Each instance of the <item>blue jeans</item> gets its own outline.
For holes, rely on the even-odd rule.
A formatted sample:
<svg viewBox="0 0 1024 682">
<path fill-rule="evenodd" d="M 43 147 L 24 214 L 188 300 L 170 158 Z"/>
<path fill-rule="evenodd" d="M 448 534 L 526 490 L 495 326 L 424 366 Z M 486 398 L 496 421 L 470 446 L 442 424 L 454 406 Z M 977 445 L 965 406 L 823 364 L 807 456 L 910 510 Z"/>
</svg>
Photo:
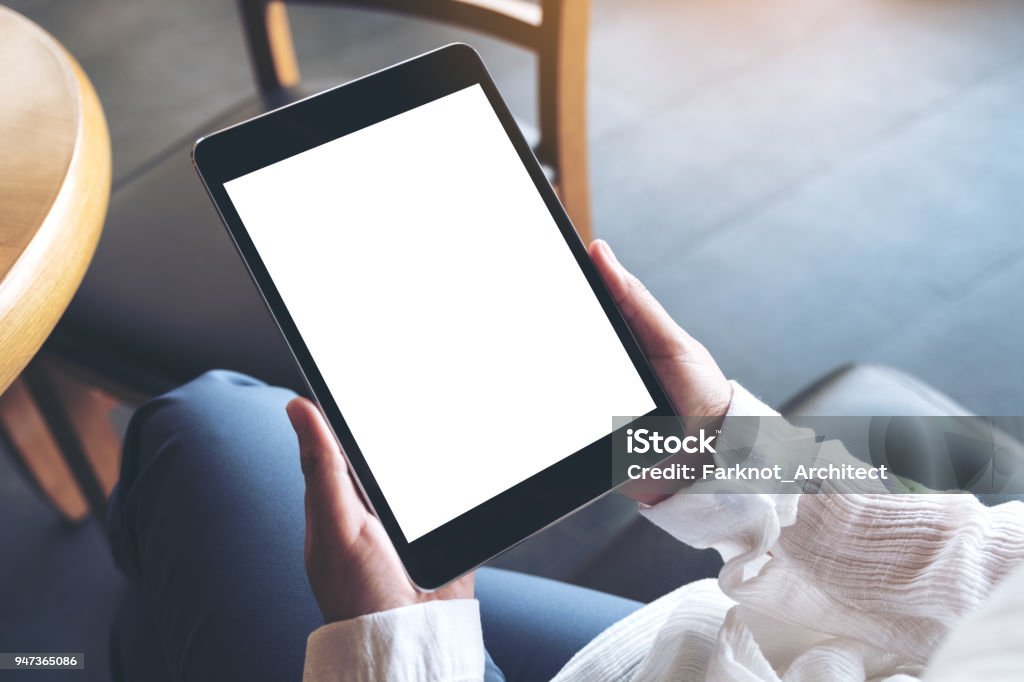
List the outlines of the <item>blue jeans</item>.
<svg viewBox="0 0 1024 682">
<path fill-rule="evenodd" d="M 154 682 L 169 680 L 276 682 L 301 679 L 306 637 L 323 623 L 303 566 L 304 491 L 295 438 L 283 408 L 293 393 L 232 372 L 217 370 L 140 407 L 129 426 L 120 481 L 111 504 L 110 533 L 115 560 L 134 586 L 119 614 L 111 636 L 112 661 L 117 679 Z M 600 631 L 640 607 L 639 603 L 571 585 L 487 567 L 478 572 L 477 585 L 487 657 L 487 680 L 547 680 Z"/>
</svg>

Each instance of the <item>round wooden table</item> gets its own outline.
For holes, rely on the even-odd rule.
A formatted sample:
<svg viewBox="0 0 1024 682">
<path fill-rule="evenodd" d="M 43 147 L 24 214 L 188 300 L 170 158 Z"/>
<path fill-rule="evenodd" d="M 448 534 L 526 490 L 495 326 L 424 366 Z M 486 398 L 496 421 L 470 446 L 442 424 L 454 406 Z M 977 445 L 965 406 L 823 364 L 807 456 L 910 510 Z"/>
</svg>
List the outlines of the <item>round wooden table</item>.
<svg viewBox="0 0 1024 682">
<path fill-rule="evenodd" d="M 116 478 L 116 458 L 97 465 L 93 450 L 117 451 L 117 439 L 104 412 L 112 402 L 96 400 L 92 391 L 59 376 L 52 378 L 33 359 L 66 309 L 81 282 L 99 239 L 111 191 L 111 155 L 108 131 L 97 95 L 82 69 L 57 40 L 22 15 L 0 5 L 0 163 L 0 427 L 34 479 L 66 519 L 82 519 L 91 508 L 102 513 L 105 497 Z"/>
<path fill-rule="evenodd" d="M 109 135 L 98 98 L 87 76 L 58 41 L 24 16 L 0 6 L 0 119 L 0 349 L 0 393 L 7 389 L 36 354 L 69 304 L 88 266 L 100 234 L 110 194 L 111 176 Z"/>
</svg>

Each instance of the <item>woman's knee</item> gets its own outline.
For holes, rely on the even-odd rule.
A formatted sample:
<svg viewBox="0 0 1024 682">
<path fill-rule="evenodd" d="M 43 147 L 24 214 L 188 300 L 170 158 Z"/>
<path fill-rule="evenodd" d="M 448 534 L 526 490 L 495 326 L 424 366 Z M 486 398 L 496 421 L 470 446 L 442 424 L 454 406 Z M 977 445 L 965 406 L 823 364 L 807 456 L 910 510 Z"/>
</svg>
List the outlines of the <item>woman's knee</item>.
<svg viewBox="0 0 1024 682">
<path fill-rule="evenodd" d="M 287 425 L 284 405 L 295 395 L 287 389 L 270 386 L 254 378 L 232 371 L 214 369 L 163 395 L 148 401 L 137 410 L 130 421 L 125 447 L 125 465 L 122 477 L 136 473 L 132 469 L 143 468 L 155 457 L 165 455 L 169 451 L 206 451 L 216 444 L 219 454 L 226 456 L 251 450 L 251 441 L 269 428 L 279 428 Z"/>
<path fill-rule="evenodd" d="M 255 378 L 230 370 L 211 370 L 184 384 L 146 403 L 138 409 L 132 419 L 132 426 L 150 436 L 166 436 L 168 430 L 172 432 L 180 431 L 181 425 L 200 431 L 221 430 L 232 425 L 233 416 L 282 407 L 293 394 L 285 389 L 270 386 Z"/>
<path fill-rule="evenodd" d="M 134 539 L 141 528 L 160 524 L 159 518 L 168 514 L 185 517 L 202 510 L 209 515 L 273 503 L 273 496 L 284 496 L 296 485 L 301 485 L 301 475 L 293 476 L 298 471 L 297 442 L 288 421 L 284 406 L 295 394 L 285 389 L 268 386 L 257 380 L 234 372 L 212 371 L 141 406 L 132 417 L 125 440 L 121 476 L 110 505 L 110 535 L 120 564 L 130 575 L 139 563 Z"/>
</svg>

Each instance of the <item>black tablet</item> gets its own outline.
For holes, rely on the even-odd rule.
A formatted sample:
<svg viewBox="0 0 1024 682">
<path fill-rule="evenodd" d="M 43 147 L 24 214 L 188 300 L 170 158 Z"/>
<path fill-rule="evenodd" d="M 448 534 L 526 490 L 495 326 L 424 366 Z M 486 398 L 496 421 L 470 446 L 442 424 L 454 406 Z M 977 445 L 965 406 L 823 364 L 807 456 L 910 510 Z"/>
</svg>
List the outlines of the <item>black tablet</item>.
<svg viewBox="0 0 1024 682">
<path fill-rule="evenodd" d="M 612 489 L 614 481 L 611 460 L 612 418 L 671 414 L 670 404 L 601 280 L 567 216 L 476 52 L 466 45 L 451 45 L 203 138 L 194 146 L 193 161 L 238 249 L 336 435 L 370 507 L 384 525 L 412 581 L 423 590 L 440 587 Z"/>
</svg>

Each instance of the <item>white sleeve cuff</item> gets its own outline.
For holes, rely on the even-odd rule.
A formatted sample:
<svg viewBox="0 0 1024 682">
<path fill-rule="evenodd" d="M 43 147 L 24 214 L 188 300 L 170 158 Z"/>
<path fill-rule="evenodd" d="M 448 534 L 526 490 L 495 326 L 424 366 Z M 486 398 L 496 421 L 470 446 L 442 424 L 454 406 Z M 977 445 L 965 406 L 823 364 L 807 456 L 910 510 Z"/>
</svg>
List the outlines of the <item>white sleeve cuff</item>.
<svg viewBox="0 0 1024 682">
<path fill-rule="evenodd" d="M 308 639 L 303 680 L 307 682 L 373 682 L 378 680 L 411 681 L 464 682 L 482 680 L 484 672 L 484 651 L 478 601 L 470 599 L 457 600 L 441 600 L 389 610 L 323 626 L 312 633 Z"/>
<path fill-rule="evenodd" d="M 713 481 L 701 481 L 651 507 L 642 507 L 639 513 L 680 541 L 697 548 L 715 548 L 726 561 L 743 554 L 751 555 L 765 551 L 777 538 L 781 526 L 791 524 L 795 516 L 797 495 L 742 494 L 721 494 Z M 736 382 L 731 382 L 733 389 L 733 396 L 717 441 L 719 452 L 749 450 L 766 435 L 759 432 L 758 421 L 748 417 L 778 417 L 778 413 L 756 398 Z"/>
<path fill-rule="evenodd" d="M 733 389 L 732 401 L 725 418 L 740 416 L 746 417 L 755 416 L 769 416 L 778 417 L 779 413 L 760 400 L 735 381 L 729 381 Z"/>
</svg>

